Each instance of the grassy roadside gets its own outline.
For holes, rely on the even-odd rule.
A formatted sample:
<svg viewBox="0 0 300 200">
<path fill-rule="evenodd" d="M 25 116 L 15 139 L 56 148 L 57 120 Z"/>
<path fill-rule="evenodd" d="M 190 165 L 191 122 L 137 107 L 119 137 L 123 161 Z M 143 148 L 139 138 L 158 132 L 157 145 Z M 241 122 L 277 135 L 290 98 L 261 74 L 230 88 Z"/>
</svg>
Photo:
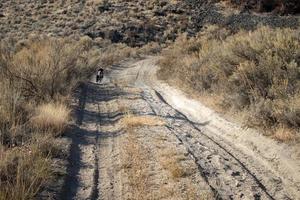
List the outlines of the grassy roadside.
<svg viewBox="0 0 300 200">
<path fill-rule="evenodd" d="M 1 93 L 0 100 L 0 134 L 1 138 L 0 149 L 0 199 L 32 199 L 40 190 L 52 177 L 52 158 L 59 157 L 63 147 L 58 145 L 57 140 L 65 130 L 69 123 L 70 119 L 70 108 L 68 107 L 69 95 L 79 82 L 85 80 L 90 72 L 95 68 L 99 59 L 100 52 L 93 48 L 92 41 L 87 38 L 82 38 L 78 41 L 71 39 L 45 38 L 40 37 L 17 42 L 13 40 L 1 41 L 0 48 L 0 89 Z"/>
<path fill-rule="evenodd" d="M 11 39 L 0 41 L 0 157 L 0 200 L 33 199 L 53 177 L 53 159 L 61 156 L 64 147 L 60 144 L 59 139 L 66 130 L 71 120 L 71 112 L 70 103 L 72 91 L 77 87 L 79 83 L 86 80 L 97 67 L 101 66 L 105 67 L 118 62 L 128 57 L 137 56 L 142 53 L 156 51 L 158 46 L 152 44 L 140 49 L 131 48 L 121 44 L 112 44 L 106 41 L 92 41 L 89 37 L 75 38 L 53 38 L 41 36 L 21 41 Z"/>
<path fill-rule="evenodd" d="M 158 74 L 161 78 L 173 82 L 177 82 L 178 86 L 188 88 L 190 92 L 205 96 L 209 96 L 210 101 L 216 106 L 223 110 L 237 112 L 240 116 L 245 116 L 244 121 L 247 126 L 260 128 L 273 137 L 281 141 L 287 141 L 294 140 L 299 136 L 300 122 L 300 70 L 299 65 L 300 47 L 299 30 L 285 29 L 273 29 L 266 27 L 261 27 L 252 32 L 248 32 L 242 31 L 233 35 L 228 31 L 219 27 L 209 26 L 206 30 L 202 32 L 196 37 L 188 39 L 186 36 L 179 37 L 176 42 L 163 53 L 163 57 L 160 62 L 161 69 Z"/>
</svg>

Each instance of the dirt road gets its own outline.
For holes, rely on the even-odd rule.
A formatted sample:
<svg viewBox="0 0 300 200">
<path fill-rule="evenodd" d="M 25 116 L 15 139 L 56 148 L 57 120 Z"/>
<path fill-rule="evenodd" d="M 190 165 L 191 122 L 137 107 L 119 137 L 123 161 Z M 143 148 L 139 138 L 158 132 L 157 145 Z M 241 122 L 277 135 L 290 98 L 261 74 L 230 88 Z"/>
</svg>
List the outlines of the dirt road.
<svg viewBox="0 0 300 200">
<path fill-rule="evenodd" d="M 72 137 L 71 155 L 69 159 L 68 174 L 61 197 L 63 199 L 214 199 L 300 199 L 299 154 L 298 149 L 288 148 L 249 130 L 244 130 L 238 126 L 225 120 L 198 102 L 188 98 L 177 90 L 157 80 L 155 75 L 157 58 L 146 58 L 140 61 L 127 61 L 112 67 L 101 84 L 97 84 L 92 81 L 82 86 L 78 95 L 77 108 L 77 126 Z M 142 126 L 132 129 L 126 129 L 122 123 L 122 119 L 127 116 L 145 116 L 158 118 L 164 121 L 164 125 Z"/>
</svg>

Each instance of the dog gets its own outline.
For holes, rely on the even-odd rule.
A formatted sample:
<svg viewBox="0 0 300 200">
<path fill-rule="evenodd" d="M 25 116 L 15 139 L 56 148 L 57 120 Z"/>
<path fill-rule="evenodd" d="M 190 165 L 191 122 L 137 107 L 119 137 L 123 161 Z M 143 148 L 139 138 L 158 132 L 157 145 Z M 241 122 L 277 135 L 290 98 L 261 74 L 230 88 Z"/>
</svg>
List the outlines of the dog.
<svg viewBox="0 0 300 200">
<path fill-rule="evenodd" d="M 98 69 L 96 77 L 96 82 L 98 82 L 96 83 L 101 82 L 102 78 L 103 80 L 104 74 L 104 70 L 105 69 L 102 68 Z"/>
</svg>

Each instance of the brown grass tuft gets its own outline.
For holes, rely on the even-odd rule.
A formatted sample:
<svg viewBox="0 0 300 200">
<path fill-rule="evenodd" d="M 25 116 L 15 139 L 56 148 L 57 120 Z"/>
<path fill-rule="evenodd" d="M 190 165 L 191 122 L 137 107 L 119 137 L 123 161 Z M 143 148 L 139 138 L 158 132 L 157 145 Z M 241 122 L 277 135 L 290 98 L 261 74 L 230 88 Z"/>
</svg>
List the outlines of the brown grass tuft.
<svg viewBox="0 0 300 200">
<path fill-rule="evenodd" d="M 51 130 L 56 134 L 56 136 L 64 131 L 68 124 L 70 119 L 70 109 L 66 107 L 66 105 L 59 103 L 46 103 L 48 104 L 43 104 L 37 107 L 33 116 L 30 120 L 31 124 L 36 128 L 40 130 L 48 131 Z"/>
<path fill-rule="evenodd" d="M 158 117 L 146 116 L 134 116 L 130 114 L 126 115 L 121 121 L 122 124 L 128 128 L 132 128 L 142 126 L 161 126 L 165 124 L 165 123 L 162 119 Z"/>
<path fill-rule="evenodd" d="M 185 170 L 183 166 L 181 166 L 180 162 L 179 162 L 173 158 L 172 159 L 168 159 L 164 158 L 161 162 L 162 166 L 171 173 L 173 179 L 174 178 L 181 178 L 186 176 L 186 174 Z"/>
<path fill-rule="evenodd" d="M 286 142 L 295 141 L 300 138 L 299 137 L 296 133 L 294 133 L 296 132 L 288 128 L 282 127 L 275 129 L 275 132 L 272 137 L 277 140 L 281 142 Z"/>
</svg>

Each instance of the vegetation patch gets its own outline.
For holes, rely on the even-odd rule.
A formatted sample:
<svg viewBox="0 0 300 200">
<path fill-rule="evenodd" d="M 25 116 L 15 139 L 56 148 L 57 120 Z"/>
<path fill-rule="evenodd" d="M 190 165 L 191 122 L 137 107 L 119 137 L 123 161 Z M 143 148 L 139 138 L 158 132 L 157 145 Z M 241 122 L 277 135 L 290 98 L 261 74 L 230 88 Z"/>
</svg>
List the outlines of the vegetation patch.
<svg viewBox="0 0 300 200">
<path fill-rule="evenodd" d="M 161 68 L 159 74 L 161 78 L 177 83 L 179 85 L 189 88 L 194 92 L 202 94 L 211 94 L 213 99 L 219 99 L 219 101 L 215 103 L 227 110 L 234 110 L 240 112 L 246 113 L 246 122 L 248 126 L 259 127 L 274 134 L 278 128 L 283 128 L 291 136 L 299 132 L 300 124 L 300 106 L 299 102 L 300 96 L 300 62 L 299 58 L 300 54 L 300 34 L 299 30 L 285 29 L 273 29 L 266 27 L 261 27 L 254 31 L 250 32 L 242 31 L 236 34 L 232 35 L 225 29 L 210 26 L 196 37 L 189 39 L 185 36 L 178 38 L 174 45 L 164 52 L 164 57 L 160 62 Z M 293 139 L 296 137 L 283 137 L 289 139 Z"/>
<path fill-rule="evenodd" d="M 29 39 L 20 41 L 9 39 L 0 41 L 0 157 L 0 200 L 34 199 L 40 191 L 44 189 L 54 178 L 53 159 L 65 157 L 63 145 L 59 138 L 65 131 L 71 119 L 69 106 L 72 92 L 84 81 L 88 80 L 99 65 L 106 67 L 132 55 L 137 55 L 137 49 L 126 47 L 126 45 L 113 45 L 105 40 L 99 41 L 93 41 L 88 37 L 60 38 L 54 38 L 42 36 L 38 37 L 34 36 Z"/>
<path fill-rule="evenodd" d="M 48 157 L 41 154 L 39 150 L 34 148 L 33 146 L 18 148 L 11 150 L 5 150 L 1 147 L 0 156 L 1 159 L 0 164 L 0 200 L 13 199 L 33 199 L 38 192 L 41 188 L 43 184 L 51 178 L 51 161 Z"/>
<path fill-rule="evenodd" d="M 241 8 L 247 9 L 251 9 L 255 10 L 259 12 L 270 12 L 282 14 L 295 14 L 300 13 L 300 2 L 297 0 L 228 0 L 226 1 L 236 6 L 243 7 Z"/>
<path fill-rule="evenodd" d="M 136 200 L 143 199 L 152 199 L 150 198 L 149 197 L 149 177 L 147 168 L 148 162 L 147 156 L 148 156 L 147 150 L 140 144 L 140 142 L 133 131 L 128 131 L 128 133 L 124 146 L 124 150 L 125 154 L 124 158 L 124 165 L 123 165 L 125 172 L 127 175 L 129 184 L 130 192 L 130 199 Z"/>
<path fill-rule="evenodd" d="M 161 126 L 165 124 L 165 123 L 162 119 L 158 117 L 148 116 L 136 116 L 129 114 L 126 116 L 121 120 L 123 125 L 130 129 L 131 128 L 143 126 Z"/>
<path fill-rule="evenodd" d="M 46 103 L 48 104 L 43 104 L 38 106 L 35 110 L 33 117 L 30 120 L 33 126 L 39 130 L 46 131 L 50 129 L 51 130 L 56 134 L 56 136 L 64 131 L 68 124 L 70 119 L 70 110 L 66 105 L 59 103 Z"/>
</svg>

